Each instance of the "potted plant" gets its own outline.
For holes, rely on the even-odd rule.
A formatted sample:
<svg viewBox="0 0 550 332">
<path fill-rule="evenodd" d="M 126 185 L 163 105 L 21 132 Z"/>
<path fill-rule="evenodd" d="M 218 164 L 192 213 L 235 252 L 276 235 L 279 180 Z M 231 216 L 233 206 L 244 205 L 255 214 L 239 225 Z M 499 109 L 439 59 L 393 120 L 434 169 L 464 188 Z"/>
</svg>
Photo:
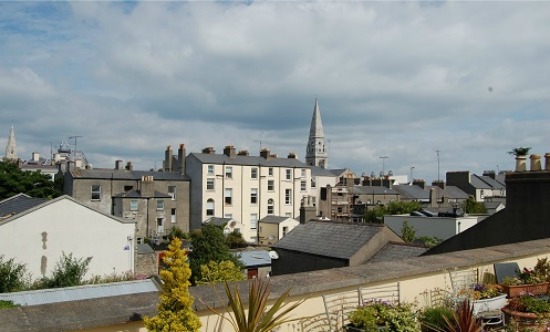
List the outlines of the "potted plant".
<svg viewBox="0 0 550 332">
<path fill-rule="evenodd" d="M 418 319 L 420 323 L 422 332 L 436 332 L 444 330 L 446 326 L 446 320 L 450 320 L 453 316 L 453 309 L 448 306 L 444 305 L 439 305 L 425 308 L 418 313 Z"/>
<path fill-rule="evenodd" d="M 526 169 L 526 157 L 529 152 L 529 150 L 532 148 L 528 147 L 517 147 L 519 148 L 514 148 L 510 151 L 508 153 L 515 156 L 516 158 L 516 171 L 525 171 Z"/>
<path fill-rule="evenodd" d="M 516 271 L 516 277 L 506 277 L 502 282 L 501 286 L 506 293 L 510 298 L 517 297 L 523 294 L 531 294 L 538 295 L 547 293 L 548 291 L 550 272 L 550 263 L 546 257 L 542 259 L 538 259 L 537 263 L 533 269 L 524 268 L 520 271 Z"/>
<path fill-rule="evenodd" d="M 499 310 L 505 306 L 507 302 L 506 298 L 507 294 L 502 292 L 497 284 L 477 284 L 472 288 L 466 289 L 459 291 L 459 297 L 470 301 L 473 308 L 473 312 L 477 314 L 477 313 L 487 311 Z"/>
<path fill-rule="evenodd" d="M 538 331 L 547 331 L 547 327 L 550 321 L 550 305 L 549 298 L 546 296 L 535 295 L 526 293 L 521 296 L 510 299 L 508 305 L 501 309 L 507 317 L 506 321 L 514 321 L 519 324 L 519 328 L 533 328 Z"/>
<path fill-rule="evenodd" d="M 413 308 L 412 304 L 402 303 L 404 304 L 393 304 L 378 300 L 372 300 L 365 303 L 349 314 L 350 324 L 345 327 L 345 331 L 351 331 L 376 332 L 380 331 L 395 332 L 414 332 L 418 331 L 419 327 Z"/>
</svg>

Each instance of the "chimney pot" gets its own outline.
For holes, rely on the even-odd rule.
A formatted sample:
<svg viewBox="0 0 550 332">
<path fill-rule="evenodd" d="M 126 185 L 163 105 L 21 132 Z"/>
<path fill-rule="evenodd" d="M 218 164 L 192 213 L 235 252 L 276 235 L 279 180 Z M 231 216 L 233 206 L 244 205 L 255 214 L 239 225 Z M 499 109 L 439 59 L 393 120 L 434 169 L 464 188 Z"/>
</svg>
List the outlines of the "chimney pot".
<svg viewBox="0 0 550 332">
<path fill-rule="evenodd" d="M 531 154 L 530 157 L 530 162 L 531 160 L 530 166 L 530 170 L 533 171 L 541 171 L 541 160 L 540 162 L 541 156 L 537 154 Z"/>
</svg>

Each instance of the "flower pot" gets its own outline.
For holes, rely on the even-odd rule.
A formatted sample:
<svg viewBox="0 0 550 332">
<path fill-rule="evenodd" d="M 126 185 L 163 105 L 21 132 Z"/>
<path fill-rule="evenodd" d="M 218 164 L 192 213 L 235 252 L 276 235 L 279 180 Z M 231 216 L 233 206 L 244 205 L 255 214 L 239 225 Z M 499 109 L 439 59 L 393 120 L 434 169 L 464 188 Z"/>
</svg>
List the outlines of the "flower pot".
<svg viewBox="0 0 550 332">
<path fill-rule="evenodd" d="M 505 291 L 509 298 L 517 297 L 521 295 L 526 294 L 542 295 L 548 293 L 549 282 L 545 282 L 543 283 L 533 284 L 511 285 L 509 286 L 505 285 L 501 285 L 504 291 Z"/>
<path fill-rule="evenodd" d="M 547 318 L 541 318 L 540 315 L 533 313 L 520 312 L 511 310 L 506 307 L 501 309 L 505 315 L 505 319 L 508 324 L 514 322 L 518 324 L 519 330 L 528 329 L 537 331 L 542 332 L 546 332 L 549 322 Z"/>
<path fill-rule="evenodd" d="M 482 312 L 499 310 L 506 306 L 507 302 L 507 294 L 502 293 L 498 295 L 498 296 L 486 299 L 473 300 L 471 303 L 473 306 L 473 312 L 475 313 Z"/>
</svg>

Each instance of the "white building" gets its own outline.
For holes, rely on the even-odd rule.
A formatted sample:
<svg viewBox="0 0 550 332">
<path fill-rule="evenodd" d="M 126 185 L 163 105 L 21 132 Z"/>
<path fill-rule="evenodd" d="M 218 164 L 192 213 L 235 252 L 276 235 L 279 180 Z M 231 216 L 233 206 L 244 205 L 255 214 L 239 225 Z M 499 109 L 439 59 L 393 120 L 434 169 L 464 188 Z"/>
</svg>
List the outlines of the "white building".
<svg viewBox="0 0 550 332">
<path fill-rule="evenodd" d="M 190 206 L 191 210 L 191 229 L 198 229 L 204 221 L 212 217 L 231 218 L 239 222 L 235 228 L 243 234 L 243 238 L 249 242 L 257 242 L 259 229 L 257 221 L 268 215 L 284 216 L 297 219 L 299 214 L 301 198 L 305 196 L 313 196 L 311 186 L 312 179 L 310 167 L 297 159 L 295 154 L 289 154 L 287 158 L 279 158 L 275 155 L 271 155 L 269 149 L 262 149 L 259 156 L 251 156 L 245 151 L 236 152 L 234 146 L 225 146 L 223 154 L 215 154 L 214 148 L 206 148 L 200 153 L 190 153 L 186 159 L 186 174 L 191 180 Z"/>
<path fill-rule="evenodd" d="M 22 194 L 0 201 L 0 254 L 4 256 L 5 260 L 13 258 L 16 263 L 24 264 L 32 281 L 45 276 L 50 277 L 53 269 L 64 253 L 78 259 L 92 257 L 85 280 L 95 275 L 103 276 L 128 272 L 134 273 L 135 247 L 135 221 L 123 220 L 99 212 L 78 202 L 69 196 L 64 196 L 51 200 L 39 200 Z"/>
</svg>

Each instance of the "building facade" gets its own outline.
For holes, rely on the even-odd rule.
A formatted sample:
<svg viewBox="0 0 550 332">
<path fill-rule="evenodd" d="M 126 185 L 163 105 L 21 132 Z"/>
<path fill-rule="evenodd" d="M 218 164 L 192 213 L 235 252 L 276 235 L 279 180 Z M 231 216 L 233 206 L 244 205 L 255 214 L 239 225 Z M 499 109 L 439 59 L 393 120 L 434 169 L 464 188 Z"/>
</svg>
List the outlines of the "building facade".
<svg viewBox="0 0 550 332">
<path fill-rule="evenodd" d="M 237 153 L 233 146 L 225 146 L 223 154 L 216 154 L 213 148 L 206 148 L 200 153 L 191 153 L 187 156 L 185 168 L 187 176 L 191 179 L 191 229 L 200 228 L 202 223 L 212 217 L 232 218 L 239 223 L 234 227 L 242 234 L 244 239 L 249 242 L 257 242 L 259 234 L 258 221 L 264 217 L 270 215 L 298 218 L 300 209 L 300 203 L 302 197 L 311 195 L 311 170 L 307 165 L 297 159 L 295 154 L 289 154 L 287 158 L 281 158 L 271 154 L 268 149 L 262 149 L 259 156 L 250 156 L 247 151 L 241 151 Z"/>
</svg>

